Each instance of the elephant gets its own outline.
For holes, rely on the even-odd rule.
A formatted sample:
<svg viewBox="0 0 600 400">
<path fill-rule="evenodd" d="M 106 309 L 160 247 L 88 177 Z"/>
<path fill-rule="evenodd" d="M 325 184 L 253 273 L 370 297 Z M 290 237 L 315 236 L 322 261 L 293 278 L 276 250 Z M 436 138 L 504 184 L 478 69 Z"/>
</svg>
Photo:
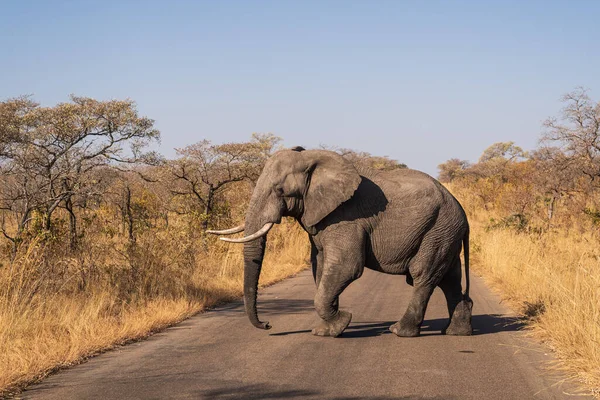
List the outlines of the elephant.
<svg viewBox="0 0 600 400">
<path fill-rule="evenodd" d="M 244 244 L 244 300 L 246 315 L 256 328 L 271 329 L 270 323 L 259 321 L 257 310 L 257 291 L 268 231 L 285 216 L 295 218 L 310 237 L 313 278 L 317 287 L 314 305 L 321 322 L 312 330 L 313 335 L 338 337 L 349 325 L 353 314 L 339 309 L 339 296 L 350 283 L 362 276 L 365 267 L 382 273 L 406 276 L 406 282 L 414 288 L 406 311 L 400 320 L 388 328 L 399 337 L 419 337 L 428 301 L 435 288 L 440 287 L 446 298 L 450 320 L 442 333 L 453 335 L 468 335 L 472 334 L 471 317 L 473 303 L 469 296 L 469 225 L 464 209 L 452 194 L 439 182 L 425 173 L 406 168 L 386 171 L 354 165 L 336 152 L 324 150 L 307 150 L 301 147 L 277 151 L 267 160 L 254 188 L 243 225 L 231 229 L 206 232 L 219 235 L 227 235 L 244 231 L 251 234 L 239 239 L 220 238 L 225 241 Z M 463 247 L 466 284 L 463 294 L 460 252 Z"/>
</svg>

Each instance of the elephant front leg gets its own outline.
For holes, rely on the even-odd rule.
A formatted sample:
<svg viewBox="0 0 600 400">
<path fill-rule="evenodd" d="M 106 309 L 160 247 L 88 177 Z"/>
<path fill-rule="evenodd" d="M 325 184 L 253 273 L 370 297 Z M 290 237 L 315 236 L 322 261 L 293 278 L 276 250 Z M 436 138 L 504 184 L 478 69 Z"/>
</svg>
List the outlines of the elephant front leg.
<svg viewBox="0 0 600 400">
<path fill-rule="evenodd" d="M 348 312 L 344 311 L 338 311 L 336 317 L 328 321 L 323 321 L 316 327 L 312 331 L 313 335 L 318 336 L 325 336 L 338 337 L 347 327 L 350 323 L 352 318 L 352 314 Z"/>
<path fill-rule="evenodd" d="M 423 322 L 426 308 L 430 297 L 433 292 L 435 286 L 431 285 L 418 285 L 415 283 L 414 291 L 408 307 L 404 315 L 400 321 L 389 327 L 390 331 L 401 337 L 415 337 L 420 335 L 420 329 Z"/>
<path fill-rule="evenodd" d="M 339 310 L 339 296 L 332 297 L 325 293 L 319 293 L 319 290 L 315 298 L 315 307 L 319 316 L 322 320 L 319 325 L 312 330 L 313 335 L 320 336 L 325 336 L 338 337 L 348 326 L 352 318 L 352 314 L 348 312 Z"/>
<path fill-rule="evenodd" d="M 328 273 L 324 270 L 315 298 L 315 308 L 321 320 L 320 324 L 312 330 L 313 335 L 318 336 L 327 336 L 338 337 L 348 326 L 352 318 L 352 314 L 346 311 L 339 311 L 339 297 L 343 290 L 355 279 L 342 270 L 335 270 Z"/>
<path fill-rule="evenodd" d="M 330 266 L 325 268 L 318 286 L 315 298 L 315 308 L 321 320 L 320 324 L 312 330 L 313 335 L 337 337 L 346 329 L 350 322 L 352 317 L 351 313 L 339 310 L 339 296 L 343 291 L 352 281 L 353 277 L 344 270 L 333 266 Z"/>
<path fill-rule="evenodd" d="M 337 337 L 346 329 L 350 322 L 352 317 L 351 313 L 339 310 L 339 296 L 350 283 L 361 275 L 364 267 L 364 254 L 359 250 L 365 246 L 353 246 L 353 248 L 341 248 L 337 246 L 332 248 L 325 248 L 325 253 L 322 271 L 317 282 L 317 292 L 315 298 L 315 308 L 322 321 L 312 332 L 315 336 L 326 336 Z M 336 244 L 351 242 L 356 244 L 356 242 L 346 241 L 337 241 Z"/>
</svg>

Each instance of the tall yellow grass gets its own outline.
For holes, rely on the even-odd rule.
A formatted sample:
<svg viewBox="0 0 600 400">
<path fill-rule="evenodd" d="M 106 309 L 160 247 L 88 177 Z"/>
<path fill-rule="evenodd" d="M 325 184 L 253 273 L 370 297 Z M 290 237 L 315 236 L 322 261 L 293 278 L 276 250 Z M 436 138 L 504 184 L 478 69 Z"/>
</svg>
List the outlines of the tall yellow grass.
<svg viewBox="0 0 600 400">
<path fill-rule="evenodd" d="M 134 247 L 124 245 L 121 238 L 95 240 L 81 245 L 85 249 L 70 257 L 52 253 L 47 243 L 34 242 L 21 252 L 13 263 L 4 261 L 0 269 L 0 397 L 14 391 L 62 366 L 73 364 L 88 356 L 128 341 L 144 337 L 155 331 L 184 319 L 205 308 L 242 295 L 242 245 L 229 245 L 211 238 L 208 243 L 208 251 L 203 250 L 203 238 L 190 239 L 183 230 L 169 229 L 140 235 Z M 270 232 L 266 257 L 261 278 L 261 285 L 268 285 L 298 272 L 308 265 L 309 249 L 306 234 L 294 223 L 285 221 Z"/>
<path fill-rule="evenodd" d="M 135 246 L 127 245 L 120 235 L 91 235 L 76 254 L 62 251 L 47 242 L 33 242 L 19 253 L 15 262 L 0 259 L 0 396 L 23 386 L 62 366 L 68 365 L 118 344 L 143 337 L 217 303 L 242 296 L 242 246 L 227 244 L 210 237 L 205 248 L 205 239 L 180 226 L 171 228 L 149 231 L 139 235 Z M 468 211 L 472 229 L 473 267 L 490 280 L 527 316 L 535 332 L 554 348 L 564 368 L 600 395 L 600 250 L 597 237 L 591 233 L 577 234 L 560 230 L 538 234 L 518 233 L 510 229 L 488 229 L 491 214 L 475 206 L 469 207 L 473 199 L 461 198 Z M 261 285 L 273 283 L 299 271 L 308 265 L 309 249 L 306 234 L 293 222 L 286 221 L 270 231 Z"/>
<path fill-rule="evenodd" d="M 472 229 L 472 246 L 474 250 L 474 268 L 501 290 L 504 297 L 511 300 L 529 320 L 536 333 L 553 348 L 562 362 L 558 365 L 600 397 L 600 253 L 599 240 L 591 233 L 577 234 L 559 230 L 537 234 L 520 233 L 507 229 L 486 229 L 486 218 L 489 222 L 489 214 L 476 213 L 470 217 Z"/>
</svg>

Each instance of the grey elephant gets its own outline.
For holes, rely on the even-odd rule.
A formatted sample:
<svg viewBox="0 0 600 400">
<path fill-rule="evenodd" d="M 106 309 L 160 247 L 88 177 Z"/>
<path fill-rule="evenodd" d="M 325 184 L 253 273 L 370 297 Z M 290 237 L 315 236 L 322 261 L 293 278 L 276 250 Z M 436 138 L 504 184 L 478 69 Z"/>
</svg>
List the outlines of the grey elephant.
<svg viewBox="0 0 600 400">
<path fill-rule="evenodd" d="M 410 337 L 419 336 L 428 301 L 436 286 L 441 288 L 446 298 L 450 319 L 443 333 L 455 335 L 470 335 L 472 302 L 469 296 L 469 225 L 463 208 L 447 189 L 427 174 L 409 169 L 383 171 L 355 166 L 337 153 L 323 150 L 307 150 L 298 147 L 291 149 L 278 151 L 267 162 L 256 184 L 248 209 L 244 225 L 227 230 L 206 232 L 224 235 L 245 231 L 252 234 L 240 239 L 220 238 L 229 242 L 244 243 L 244 299 L 246 312 L 254 327 L 270 329 L 269 323 L 259 321 L 256 305 L 258 282 L 263 260 L 268 230 L 285 216 L 294 217 L 310 236 L 312 270 L 317 288 L 314 304 L 321 321 L 312 331 L 313 335 L 338 337 L 346 328 L 352 319 L 352 313 L 339 310 L 339 296 L 350 283 L 361 276 L 365 267 L 388 274 L 404 275 L 414 291 L 407 309 L 400 321 L 389 327 L 397 336 Z M 464 251 L 466 286 L 464 295 L 461 286 L 462 275 L 460 255 L 462 246 Z"/>
</svg>

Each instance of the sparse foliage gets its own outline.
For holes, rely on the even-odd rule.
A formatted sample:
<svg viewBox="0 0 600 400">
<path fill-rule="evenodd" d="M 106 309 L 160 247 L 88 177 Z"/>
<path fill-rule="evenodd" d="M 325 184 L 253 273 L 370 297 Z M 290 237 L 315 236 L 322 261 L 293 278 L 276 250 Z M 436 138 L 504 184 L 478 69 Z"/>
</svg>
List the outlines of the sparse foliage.
<svg viewBox="0 0 600 400">
<path fill-rule="evenodd" d="M 386 171 L 397 169 L 407 168 L 406 164 L 401 163 L 396 160 L 391 159 L 387 156 L 374 156 L 367 152 L 361 152 L 344 148 L 340 148 L 333 146 L 321 145 L 320 148 L 327 150 L 335 151 L 358 167 L 366 167 L 381 170 L 388 170 Z"/>
<path fill-rule="evenodd" d="M 544 124 L 546 131 L 543 137 L 543 142 L 557 144 L 571 162 L 575 164 L 580 171 L 593 181 L 597 181 L 600 176 L 600 102 L 595 102 L 591 100 L 585 89 L 579 88 L 564 96 L 562 100 L 565 105 L 559 117 L 548 118 Z"/>
<path fill-rule="evenodd" d="M 169 168 L 173 178 L 171 192 L 177 196 L 183 196 L 186 201 L 181 202 L 185 212 L 192 212 L 196 210 L 196 214 L 201 214 L 201 228 L 206 231 L 210 221 L 214 216 L 215 206 L 219 196 L 234 183 L 244 181 L 255 182 L 258 178 L 266 160 L 276 148 L 281 139 L 271 134 L 264 135 L 254 134 L 251 141 L 243 143 L 229 143 L 216 145 L 207 140 L 177 150 L 179 158 L 169 163 Z"/>
<path fill-rule="evenodd" d="M 14 214 L 18 220 L 16 232 L 12 237 L 3 228 L 3 234 L 15 243 L 19 241 L 25 225 L 34 211 L 41 214 L 43 229 L 50 232 L 53 212 L 61 206 L 68 211 L 72 245 L 76 245 L 76 218 L 73 208 L 79 197 L 93 196 L 98 188 L 97 175 L 93 176 L 94 171 L 101 167 L 111 166 L 116 167 L 120 164 L 134 164 L 141 161 L 148 161 L 156 158 L 153 153 L 145 153 L 144 149 L 151 141 L 158 140 L 160 134 L 153 126 L 153 120 L 138 115 L 133 101 L 98 101 L 90 98 L 71 96 L 71 102 L 59 104 L 53 107 L 41 107 L 27 98 L 12 100 L 2 103 L 0 121 L 3 155 L 0 166 L 4 183 L 0 197 L 1 208 Z"/>
<path fill-rule="evenodd" d="M 470 167 L 470 163 L 465 160 L 461 160 L 457 158 L 453 158 L 439 165 L 438 166 L 439 173 L 438 178 L 442 183 L 448 183 L 453 181 L 463 176 L 466 170 Z"/>
<path fill-rule="evenodd" d="M 71 363 L 125 339 L 144 336 L 153 330 L 179 320 L 217 302 L 240 295 L 242 279 L 240 268 L 241 248 L 231 250 L 200 233 L 215 216 L 240 218 L 253 181 L 257 179 L 268 156 L 279 146 L 280 138 L 270 134 L 254 134 L 248 142 L 219 144 L 203 141 L 180 150 L 175 160 L 162 160 L 159 155 L 146 151 L 148 145 L 160 137 L 151 120 L 138 115 L 133 101 L 102 101 L 72 96 L 71 102 L 43 108 L 27 97 L 0 102 L 0 247 L 0 269 L 0 397 L 61 364 Z M 263 284 L 281 279 L 305 267 L 309 248 L 306 237 L 299 227 L 285 222 L 273 231 L 269 246 L 277 248 L 266 263 Z"/>
<path fill-rule="evenodd" d="M 26 382 L 53 368 L 57 362 L 71 362 L 79 357 L 110 346 L 117 340 L 142 336 L 158 326 L 172 322 L 201 309 L 202 305 L 239 295 L 241 249 L 230 250 L 197 233 L 212 224 L 222 227 L 240 219 L 253 182 L 259 176 L 265 161 L 274 150 L 278 149 L 281 138 L 268 134 L 254 134 L 248 142 L 217 144 L 204 140 L 179 150 L 175 160 L 162 160 L 159 155 L 146 151 L 148 144 L 160 138 L 152 120 L 139 116 L 133 101 L 99 101 L 80 97 L 53 107 L 41 107 L 27 96 L 0 102 L 0 232 L 6 240 L 0 240 L 6 250 L 0 259 L 0 363 L 9 371 L 3 375 L 0 389 Z M 557 253 L 544 259 L 542 253 L 526 253 L 515 258 L 532 257 L 526 272 L 538 284 L 550 267 L 560 285 L 539 295 L 551 300 L 527 299 L 531 304 L 546 304 L 545 313 L 556 309 L 553 304 L 566 304 L 565 318 L 577 315 L 587 326 L 576 333 L 581 344 L 595 326 L 583 307 L 578 313 L 572 313 L 573 298 L 591 298 L 597 294 L 598 275 L 586 270 L 578 263 L 598 260 L 597 250 L 587 252 L 585 257 L 575 252 L 563 261 L 556 261 L 565 252 L 557 245 L 567 231 L 585 232 L 585 242 L 597 241 L 600 228 L 600 144 L 598 141 L 598 106 L 581 89 L 565 97 L 566 107 L 560 119 L 548 119 L 544 146 L 528 154 L 512 142 L 495 143 L 472 165 L 456 158 L 440 165 L 440 180 L 450 184 L 470 215 L 485 210 L 487 234 L 507 238 L 497 247 L 503 259 L 509 243 L 545 243 Z M 301 268 L 308 257 L 306 237 L 299 228 L 286 223 L 274 229 L 267 244 L 278 251 L 267 252 L 272 258 L 266 269 L 271 268 L 269 283 Z M 368 167 L 387 171 L 407 167 L 396 160 L 346 149 L 335 149 L 359 168 Z M 33 368 L 23 341 L 14 339 L 24 333 L 38 344 L 49 363 Z M 569 249 L 586 246 L 579 236 L 570 236 Z M 567 281 L 578 290 L 570 292 L 564 288 Z M 476 239 L 473 248 L 486 257 Z M 591 340 L 586 354 L 596 354 Z M 76 338 L 95 338 L 90 344 Z M 495 242 L 482 246 L 490 250 Z M 282 269 L 268 266 L 284 264 Z M 516 271 L 519 281 L 524 274 Z"/>
<path fill-rule="evenodd" d="M 484 151 L 479 159 L 479 163 L 483 163 L 488 162 L 495 160 L 503 159 L 507 161 L 516 161 L 525 157 L 526 155 L 522 148 L 516 145 L 511 141 L 509 142 L 499 142 L 495 143 L 490 146 Z"/>
</svg>

